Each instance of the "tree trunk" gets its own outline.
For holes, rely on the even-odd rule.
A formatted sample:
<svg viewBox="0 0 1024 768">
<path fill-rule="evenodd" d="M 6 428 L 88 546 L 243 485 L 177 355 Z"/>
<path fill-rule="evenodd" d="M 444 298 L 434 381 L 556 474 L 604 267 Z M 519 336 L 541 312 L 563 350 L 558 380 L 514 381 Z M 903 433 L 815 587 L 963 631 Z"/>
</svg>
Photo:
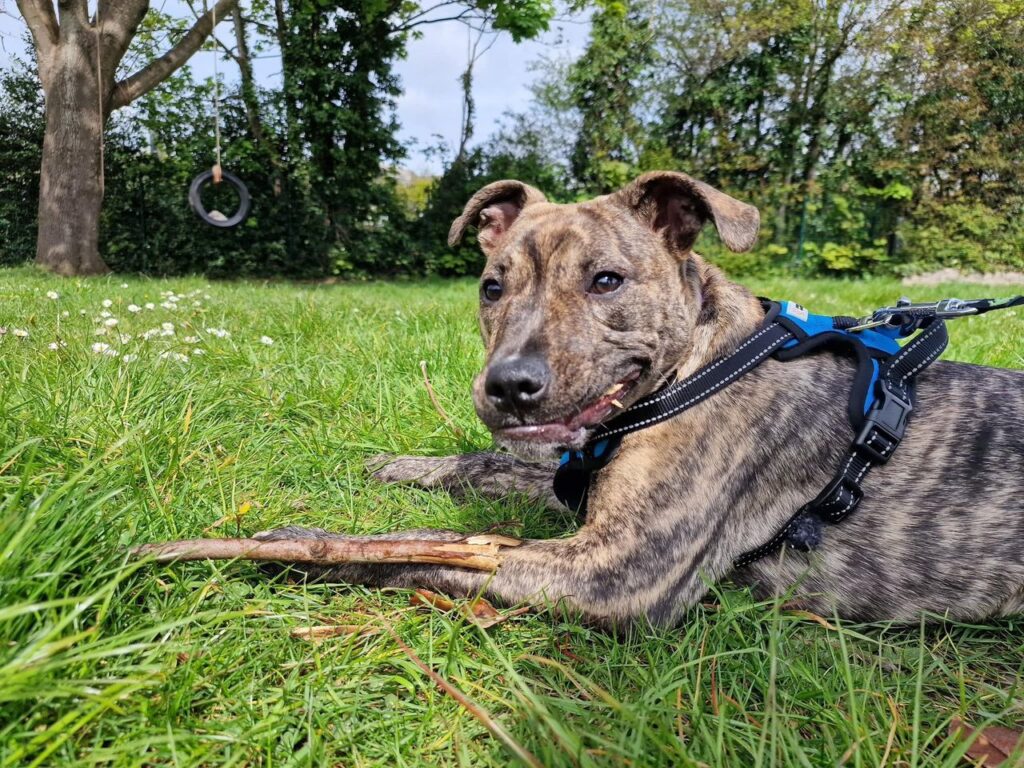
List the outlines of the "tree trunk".
<svg viewBox="0 0 1024 768">
<path fill-rule="evenodd" d="M 53 50 L 53 60 L 49 62 L 45 106 L 46 122 L 42 155 L 38 217 L 37 263 L 61 275 L 90 275 L 107 273 L 109 269 L 100 257 L 98 249 L 99 220 L 103 191 L 101 144 L 105 116 L 99 105 L 94 44 L 85 34 L 72 35 Z"/>
<path fill-rule="evenodd" d="M 241 94 L 251 133 L 255 143 L 260 149 L 264 148 L 264 134 L 262 121 L 260 116 L 258 95 L 252 66 L 244 20 L 240 8 L 236 7 L 233 12 L 233 23 L 236 41 L 237 53 L 235 58 L 239 67 L 241 83 Z"/>
</svg>

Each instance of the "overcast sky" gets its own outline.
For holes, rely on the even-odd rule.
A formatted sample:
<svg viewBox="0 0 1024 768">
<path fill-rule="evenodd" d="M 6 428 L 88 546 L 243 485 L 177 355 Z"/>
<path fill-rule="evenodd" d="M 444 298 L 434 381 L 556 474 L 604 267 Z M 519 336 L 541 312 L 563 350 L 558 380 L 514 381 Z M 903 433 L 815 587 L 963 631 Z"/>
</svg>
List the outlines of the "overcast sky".
<svg viewBox="0 0 1024 768">
<path fill-rule="evenodd" d="M 436 143 L 438 135 L 451 146 L 457 143 L 460 119 L 461 95 L 458 77 L 465 67 L 467 52 L 466 28 L 455 21 L 423 26 L 423 38 L 408 42 L 408 58 L 397 63 L 396 69 L 402 81 L 403 93 L 398 102 L 398 119 L 401 124 L 400 137 L 404 144 L 412 144 L 406 165 L 415 172 L 437 172 L 438 166 L 425 158 L 421 149 Z M 478 63 L 475 71 L 474 94 L 476 105 L 476 141 L 485 140 L 493 131 L 506 111 L 522 111 L 528 108 L 531 97 L 528 86 L 533 77 L 528 65 L 544 55 L 578 55 L 585 45 L 588 25 L 581 20 L 554 22 L 551 30 L 536 41 L 515 45 L 507 35 L 502 35 Z M 5 65 L 11 53 L 20 51 L 24 28 L 13 0 L 0 0 L 0 67 Z M 257 78 L 271 82 L 280 74 L 280 62 L 273 58 L 256 61 Z M 192 65 L 198 76 L 212 73 L 212 53 L 202 52 L 193 57 Z M 164 4 L 167 12 L 187 17 L 189 12 L 185 3 L 168 0 Z M 221 39 L 230 40 L 229 25 L 218 26 Z M 221 63 L 222 71 L 233 76 L 230 66 Z"/>
</svg>

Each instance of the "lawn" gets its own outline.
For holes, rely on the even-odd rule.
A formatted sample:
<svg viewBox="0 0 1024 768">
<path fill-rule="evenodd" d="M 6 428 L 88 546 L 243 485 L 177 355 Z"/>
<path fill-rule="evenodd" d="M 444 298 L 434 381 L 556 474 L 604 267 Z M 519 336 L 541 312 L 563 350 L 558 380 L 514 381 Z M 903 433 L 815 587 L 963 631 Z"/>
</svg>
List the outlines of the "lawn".
<svg viewBox="0 0 1024 768">
<path fill-rule="evenodd" d="M 394 641 L 396 632 L 426 664 L 468 695 L 543 765 L 876 766 L 956 766 L 966 746 L 948 734 L 950 719 L 1024 727 L 1024 617 L 987 626 L 855 626 L 797 615 L 726 586 L 675 631 L 635 628 L 618 638 L 543 614 L 525 614 L 485 631 L 452 613 L 411 606 L 408 593 L 271 582 L 249 563 L 138 564 L 126 555 L 133 543 L 203 535 L 234 535 L 292 523 L 362 533 L 417 526 L 480 529 L 496 521 L 520 519 L 525 535 L 557 535 L 572 522 L 514 501 L 501 504 L 367 482 L 361 462 L 379 452 L 443 454 L 488 446 L 489 436 L 475 418 L 467 388 L 482 359 L 475 323 L 475 287 L 470 281 L 326 286 L 139 279 L 58 280 L 26 269 L 0 272 L 0 478 L 0 765 L 507 765 L 516 758 L 464 708 L 437 688 Z M 908 293 L 914 297 L 1004 295 L 1011 290 L 960 286 L 905 289 L 894 281 L 776 281 L 751 285 L 761 293 L 800 301 L 816 311 L 858 314 Z M 1024 310 L 955 322 L 947 358 L 1024 368 Z M 466 435 L 461 438 L 438 416 L 422 384 L 419 362 L 426 359 L 437 397 Z M 354 631 L 316 642 L 293 636 L 295 629 L 327 625 L 353 626 Z"/>
</svg>

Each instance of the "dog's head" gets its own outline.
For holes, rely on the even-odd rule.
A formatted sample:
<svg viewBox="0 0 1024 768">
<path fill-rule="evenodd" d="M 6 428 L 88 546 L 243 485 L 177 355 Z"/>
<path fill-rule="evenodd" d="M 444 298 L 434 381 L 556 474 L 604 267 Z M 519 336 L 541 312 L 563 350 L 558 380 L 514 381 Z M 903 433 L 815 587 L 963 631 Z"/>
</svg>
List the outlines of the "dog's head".
<svg viewBox="0 0 1024 768">
<path fill-rule="evenodd" d="M 725 245 L 736 252 L 752 247 L 760 221 L 757 210 L 683 174 L 657 171 L 643 175 L 616 193 L 578 204 L 552 205 L 539 190 L 518 181 L 498 181 L 476 192 L 452 226 L 448 243 L 455 245 L 471 225 L 478 228 L 477 238 L 487 260 L 480 284 L 480 324 L 487 355 L 486 365 L 474 383 L 474 401 L 478 414 L 500 444 L 521 455 L 540 457 L 585 444 L 595 426 L 654 388 L 687 354 L 700 311 L 700 284 L 694 282 L 691 249 L 704 223 L 712 221 Z"/>
</svg>

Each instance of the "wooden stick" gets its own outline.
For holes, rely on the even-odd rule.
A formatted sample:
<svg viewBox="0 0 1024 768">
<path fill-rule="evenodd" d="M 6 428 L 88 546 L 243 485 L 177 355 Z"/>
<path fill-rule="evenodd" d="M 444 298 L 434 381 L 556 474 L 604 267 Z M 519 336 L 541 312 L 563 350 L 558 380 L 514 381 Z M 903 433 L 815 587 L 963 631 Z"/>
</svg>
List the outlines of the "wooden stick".
<svg viewBox="0 0 1024 768">
<path fill-rule="evenodd" d="M 503 536 L 473 536 L 464 540 L 451 542 L 426 540 L 350 538 L 312 539 L 301 538 L 269 541 L 253 539 L 198 539 L 143 545 L 131 551 L 136 557 L 152 557 L 158 562 L 237 559 L 327 565 L 350 563 L 432 563 L 492 572 L 501 564 L 500 549 L 521 544 L 519 540 Z"/>
<path fill-rule="evenodd" d="M 507 730 L 485 710 L 453 684 L 439 674 L 424 662 L 398 635 L 390 625 L 386 624 L 385 627 L 393 640 L 407 657 L 441 689 L 463 707 L 525 764 L 533 768 L 542 768 L 543 764 L 540 760 L 515 740 Z"/>
</svg>

